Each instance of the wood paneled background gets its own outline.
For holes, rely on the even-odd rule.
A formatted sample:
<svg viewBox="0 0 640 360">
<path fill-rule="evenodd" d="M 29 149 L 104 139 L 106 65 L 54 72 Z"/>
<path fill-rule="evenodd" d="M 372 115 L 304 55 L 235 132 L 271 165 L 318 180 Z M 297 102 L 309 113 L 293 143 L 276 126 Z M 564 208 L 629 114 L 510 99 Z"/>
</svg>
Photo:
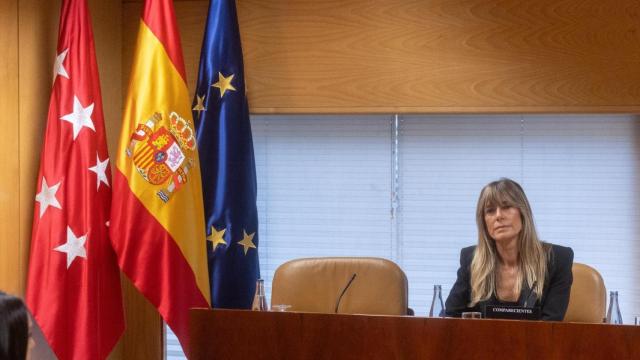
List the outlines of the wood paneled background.
<svg viewBox="0 0 640 360">
<path fill-rule="evenodd" d="M 16 225 L 20 218 L 20 164 L 19 141 L 20 131 L 18 59 L 18 1 L 0 1 L 0 49 L 4 49 L 0 60 L 0 126 L 3 130 L 3 149 L 0 154 L 0 183 L 0 289 L 11 292 L 18 292 L 22 290 L 24 285 L 24 274 L 22 270 L 25 266 L 27 245 L 23 243 L 27 239 L 20 236 L 20 227 Z"/>
<path fill-rule="evenodd" d="M 529 2 L 517 0 L 324 0 L 237 0 L 250 104 L 252 113 L 532 113 L 619 112 L 640 113 L 640 3 L 636 0 L 538 0 Z M 5 0 L 0 2 L 0 113 L 0 124 L 4 134 L 0 156 L 0 269 L 0 289 L 24 295 L 37 168 L 46 118 L 56 42 L 60 0 Z M 90 0 L 105 108 L 105 116 L 110 150 L 116 149 L 122 102 L 126 89 L 141 7 L 140 0 L 108 1 Z M 128 329 L 113 357 L 131 359 L 161 357 L 160 321 L 154 309 L 124 280 Z M 175 7 L 181 32 L 189 85 L 194 88 L 208 1 L 175 1 Z"/>
<path fill-rule="evenodd" d="M 249 101 L 252 113 L 393 113 L 397 112 L 476 113 L 536 112 L 541 113 L 606 112 L 639 112 L 640 106 L 640 2 L 633 0 L 602 1 L 598 0 L 538 0 L 529 2 L 517 0 L 437 0 L 421 1 L 399 0 L 270 0 L 238 0 L 238 7 L 245 58 Z M 190 89 L 195 81 L 208 1 L 177 1 L 175 5 L 181 30 Z M 125 29 L 140 10 L 135 1 L 124 3 Z M 134 45 L 135 31 L 124 31 L 123 46 L 125 53 Z"/>
</svg>

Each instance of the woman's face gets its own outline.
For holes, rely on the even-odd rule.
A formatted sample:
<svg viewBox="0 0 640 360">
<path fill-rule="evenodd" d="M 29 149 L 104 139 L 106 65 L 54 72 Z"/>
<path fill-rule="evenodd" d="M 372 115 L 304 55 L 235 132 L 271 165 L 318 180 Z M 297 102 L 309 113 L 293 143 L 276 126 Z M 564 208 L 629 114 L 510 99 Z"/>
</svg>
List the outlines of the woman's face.
<svg viewBox="0 0 640 360">
<path fill-rule="evenodd" d="M 518 236 L 522 229 L 522 225 L 521 214 L 518 208 L 510 206 L 488 206 L 484 212 L 484 219 L 488 233 L 492 239 L 498 243 L 505 243 L 517 239 Z"/>
</svg>

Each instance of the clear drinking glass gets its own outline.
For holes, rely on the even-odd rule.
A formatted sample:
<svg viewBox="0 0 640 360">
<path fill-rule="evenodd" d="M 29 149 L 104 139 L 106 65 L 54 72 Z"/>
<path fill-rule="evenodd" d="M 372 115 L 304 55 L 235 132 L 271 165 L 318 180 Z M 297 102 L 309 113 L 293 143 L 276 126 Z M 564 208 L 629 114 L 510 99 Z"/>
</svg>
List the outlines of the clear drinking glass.
<svg viewBox="0 0 640 360">
<path fill-rule="evenodd" d="M 606 319 L 606 323 L 613 324 L 623 324 L 623 320 L 621 314 L 618 302 L 618 291 L 611 291 L 610 294 L 609 308 L 608 309 Z"/>
<path fill-rule="evenodd" d="M 267 311 L 268 309 L 265 292 L 264 286 L 264 282 L 261 278 L 256 281 L 256 285 L 254 297 L 252 305 L 252 310 L 259 311 Z"/>
<path fill-rule="evenodd" d="M 429 317 L 445 317 L 445 311 L 444 304 L 442 298 L 442 294 L 441 285 L 434 285 L 433 299 L 432 302 L 429 313 Z"/>
</svg>

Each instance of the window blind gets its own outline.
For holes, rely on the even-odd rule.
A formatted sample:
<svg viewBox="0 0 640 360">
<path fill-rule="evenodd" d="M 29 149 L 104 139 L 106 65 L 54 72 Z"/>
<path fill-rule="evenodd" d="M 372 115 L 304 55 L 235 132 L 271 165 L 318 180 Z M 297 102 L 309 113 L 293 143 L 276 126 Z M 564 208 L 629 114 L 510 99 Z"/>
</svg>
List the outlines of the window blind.
<svg viewBox="0 0 640 360">
<path fill-rule="evenodd" d="M 576 116 L 559 117 L 549 116 L 526 117 L 523 157 L 524 185 L 533 204 L 540 235 L 543 239 L 573 247 L 575 255 L 574 261 L 587 264 L 597 269 L 601 274 L 608 290 L 618 290 L 621 310 L 624 322 L 633 325 L 634 316 L 640 316 L 640 289 L 638 285 L 640 278 L 640 238 L 640 203 L 637 195 L 640 190 L 639 174 L 640 138 L 639 139 L 640 122 L 633 116 Z"/>
<path fill-rule="evenodd" d="M 399 140 L 400 196 L 400 246 L 402 250 L 401 266 L 409 278 L 410 305 L 418 315 L 427 315 L 432 300 L 434 284 L 441 284 L 444 301 L 456 279 L 460 249 L 476 243 L 475 207 L 481 187 L 498 177 L 510 177 L 519 182 L 521 157 L 521 122 L 517 117 L 503 116 L 408 116 L 401 119 Z"/>
<path fill-rule="evenodd" d="M 259 248 L 262 277 L 265 281 L 267 294 L 270 298 L 271 280 L 276 268 L 285 261 L 302 257 L 331 256 L 362 256 L 391 257 L 390 246 L 390 226 L 389 207 L 391 182 L 390 131 L 391 122 L 388 116 L 296 116 L 253 116 L 252 121 L 257 166 L 259 227 L 261 241 Z"/>
</svg>

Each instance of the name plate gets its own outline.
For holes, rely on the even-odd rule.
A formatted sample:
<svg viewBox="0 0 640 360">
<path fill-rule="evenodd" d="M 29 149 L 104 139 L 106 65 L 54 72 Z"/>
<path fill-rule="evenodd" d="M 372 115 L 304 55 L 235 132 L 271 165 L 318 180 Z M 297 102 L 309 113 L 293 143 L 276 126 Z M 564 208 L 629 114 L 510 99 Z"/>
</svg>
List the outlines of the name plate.
<svg viewBox="0 0 640 360">
<path fill-rule="evenodd" d="M 530 320 L 540 320 L 541 316 L 539 307 L 529 308 L 517 306 L 488 305 L 485 308 L 484 318 L 503 319 Z"/>
</svg>

